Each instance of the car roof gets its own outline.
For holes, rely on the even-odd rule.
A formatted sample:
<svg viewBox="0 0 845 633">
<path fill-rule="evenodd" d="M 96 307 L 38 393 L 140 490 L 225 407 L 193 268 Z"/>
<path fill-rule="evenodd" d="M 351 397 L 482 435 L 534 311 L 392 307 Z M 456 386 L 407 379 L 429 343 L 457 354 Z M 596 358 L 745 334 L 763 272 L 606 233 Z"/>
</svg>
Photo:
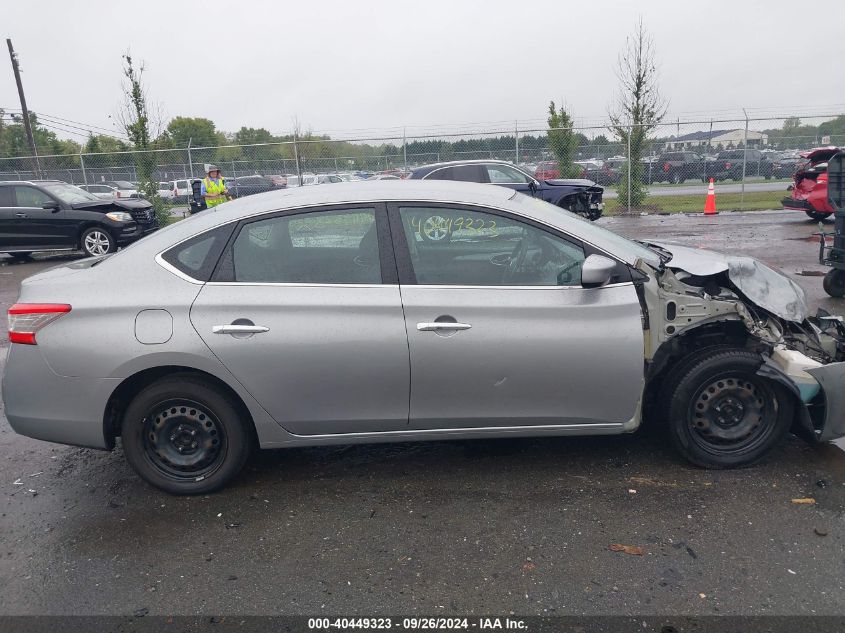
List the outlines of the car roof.
<svg viewBox="0 0 845 633">
<path fill-rule="evenodd" d="M 22 185 L 20 184 L 28 185 L 59 184 L 69 184 L 64 181 L 52 179 L 45 179 L 41 180 L 36 179 L 32 180 L 24 180 L 4 181 L 0 181 L 0 185 Z"/>
<path fill-rule="evenodd" d="M 175 223 L 135 244 L 128 251 L 157 253 L 198 234 L 227 223 L 271 212 L 325 205 L 361 205 L 396 202 L 421 203 L 448 203 L 484 207 L 506 211 L 560 229 L 586 241 L 632 264 L 638 259 L 633 251 L 621 252 L 616 239 L 612 240 L 597 230 L 591 230 L 592 223 L 566 211 L 537 199 L 522 195 L 509 188 L 486 184 L 442 180 L 383 180 L 379 181 L 359 181 L 275 190 L 230 201 Z"/>
</svg>

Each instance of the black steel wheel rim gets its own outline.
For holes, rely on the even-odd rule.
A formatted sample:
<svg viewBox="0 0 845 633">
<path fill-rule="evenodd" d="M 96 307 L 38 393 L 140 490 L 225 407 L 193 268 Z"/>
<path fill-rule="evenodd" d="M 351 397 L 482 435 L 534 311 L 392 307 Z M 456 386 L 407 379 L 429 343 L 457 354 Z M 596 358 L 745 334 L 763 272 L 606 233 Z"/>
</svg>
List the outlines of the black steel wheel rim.
<svg viewBox="0 0 845 633">
<path fill-rule="evenodd" d="M 749 452 L 765 442 L 774 430 L 773 421 L 777 414 L 774 392 L 759 377 L 737 373 L 726 373 L 707 380 L 695 393 L 691 401 L 688 416 L 690 436 L 697 446 L 713 454 L 722 455 Z"/>
<path fill-rule="evenodd" d="M 172 479 L 194 481 L 208 477 L 220 467 L 225 458 L 227 450 L 227 439 L 224 428 L 217 417 L 206 406 L 194 401 L 185 399 L 172 399 L 153 405 L 144 420 L 141 437 L 146 460 L 162 474 Z"/>
</svg>

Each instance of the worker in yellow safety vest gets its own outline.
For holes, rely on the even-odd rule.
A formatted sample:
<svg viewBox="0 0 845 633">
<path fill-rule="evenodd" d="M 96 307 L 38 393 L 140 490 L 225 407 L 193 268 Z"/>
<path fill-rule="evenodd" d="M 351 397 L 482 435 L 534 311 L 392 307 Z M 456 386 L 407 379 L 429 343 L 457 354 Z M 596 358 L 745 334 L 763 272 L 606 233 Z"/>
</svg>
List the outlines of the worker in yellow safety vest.
<svg viewBox="0 0 845 633">
<path fill-rule="evenodd" d="M 226 189 L 225 182 L 218 167 L 214 165 L 207 165 L 207 175 L 203 180 L 201 186 L 201 194 L 206 203 L 207 207 L 210 208 L 220 204 L 227 200 L 228 190 Z"/>
</svg>

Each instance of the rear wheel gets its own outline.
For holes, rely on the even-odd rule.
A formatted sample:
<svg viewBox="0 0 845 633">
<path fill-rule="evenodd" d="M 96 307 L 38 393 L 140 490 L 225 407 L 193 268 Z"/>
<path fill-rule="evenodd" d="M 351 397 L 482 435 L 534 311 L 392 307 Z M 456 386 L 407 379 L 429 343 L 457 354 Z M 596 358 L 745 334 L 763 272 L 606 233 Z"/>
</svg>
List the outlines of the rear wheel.
<svg viewBox="0 0 845 633">
<path fill-rule="evenodd" d="M 149 483 L 171 494 L 203 494 L 221 488 L 239 473 L 251 452 L 252 436 L 240 410 L 231 400 L 212 388 L 200 378 L 184 374 L 169 377 L 156 382 L 142 390 L 131 402 L 122 421 L 122 442 L 127 460 L 139 475 Z"/>
<path fill-rule="evenodd" d="M 808 217 L 815 221 L 823 221 L 829 217 L 830 217 L 831 213 L 827 213 L 808 210 L 805 212 Z"/>
<path fill-rule="evenodd" d="M 841 269 L 831 269 L 825 276 L 823 280 L 823 287 L 826 293 L 832 297 L 839 298 L 845 296 L 845 270 Z"/>
<path fill-rule="evenodd" d="M 99 227 L 96 227 L 85 230 L 81 237 L 81 249 L 89 256 L 101 256 L 113 252 L 116 247 L 114 239 L 108 231 Z"/>
<path fill-rule="evenodd" d="M 683 362 L 664 387 L 662 393 L 669 395 L 664 402 L 666 413 L 665 418 L 673 445 L 690 463 L 709 468 L 729 468 L 749 465 L 764 457 L 786 434 L 792 421 L 794 407 L 791 396 L 779 385 L 756 374 L 761 362 L 759 355 L 742 349 L 721 348 L 698 353 L 696 357 Z"/>
</svg>

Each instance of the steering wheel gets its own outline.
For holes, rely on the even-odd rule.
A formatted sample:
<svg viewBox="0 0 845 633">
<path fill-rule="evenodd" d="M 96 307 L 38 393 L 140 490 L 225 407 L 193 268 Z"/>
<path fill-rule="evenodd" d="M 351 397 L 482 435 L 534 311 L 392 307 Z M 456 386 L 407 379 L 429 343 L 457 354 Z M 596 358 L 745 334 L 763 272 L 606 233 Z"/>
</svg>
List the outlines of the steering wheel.
<svg viewBox="0 0 845 633">
<path fill-rule="evenodd" d="M 505 280 L 512 280 L 514 277 L 524 264 L 529 248 L 527 235 L 524 235 L 511 254 L 510 261 L 505 276 Z"/>
<path fill-rule="evenodd" d="M 561 281 L 569 282 L 573 282 L 572 276 L 568 273 L 582 263 L 577 260 L 560 270 L 557 274 L 556 279 L 560 285 Z M 564 275 L 567 278 L 563 279 Z"/>
</svg>

